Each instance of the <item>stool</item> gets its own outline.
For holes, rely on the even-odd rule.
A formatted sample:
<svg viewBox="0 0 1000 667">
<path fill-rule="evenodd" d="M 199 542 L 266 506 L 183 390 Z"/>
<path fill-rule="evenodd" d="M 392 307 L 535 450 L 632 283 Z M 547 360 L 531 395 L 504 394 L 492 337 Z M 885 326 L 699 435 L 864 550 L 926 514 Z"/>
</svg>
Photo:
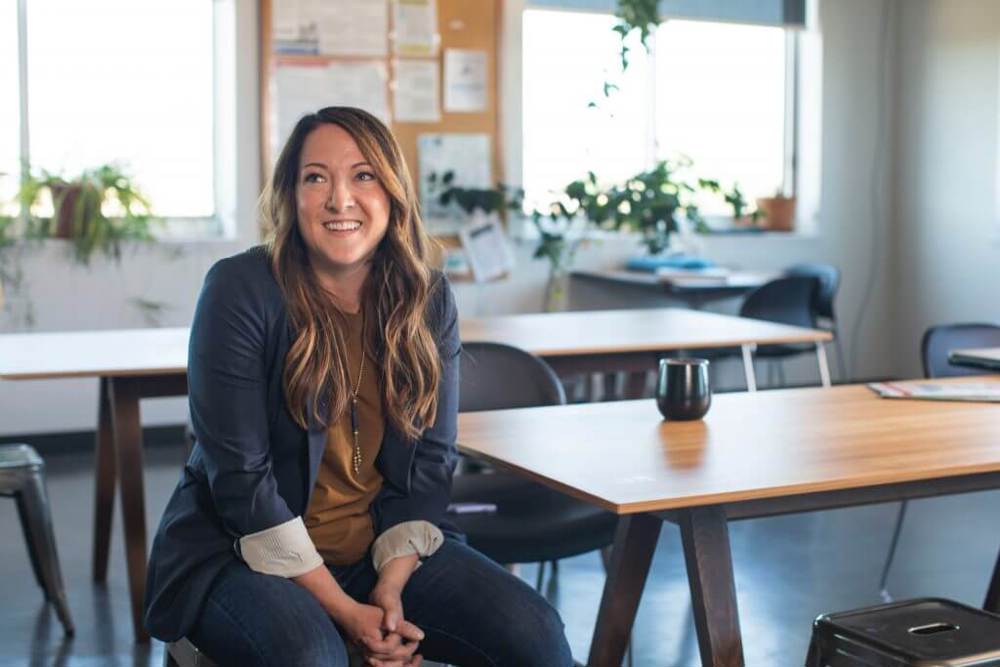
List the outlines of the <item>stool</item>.
<svg viewBox="0 0 1000 667">
<path fill-rule="evenodd" d="M 44 474 L 44 462 L 33 448 L 26 444 L 0 445 L 0 495 L 15 498 L 29 556 L 36 580 L 43 590 L 46 600 L 52 603 L 68 637 L 74 635 L 74 627 L 69 611 L 58 559 Z"/>
<path fill-rule="evenodd" d="M 217 667 L 217 665 L 185 637 L 179 640 L 165 644 L 163 667 Z M 353 667 L 363 667 L 363 657 L 349 645 L 349 664 Z M 425 661 L 424 664 L 431 667 L 435 664 Z"/>
<path fill-rule="evenodd" d="M 921 598 L 820 616 L 815 620 L 805 667 L 1000 667 L 1000 616 L 949 600 L 934 598 Z"/>
<path fill-rule="evenodd" d="M 202 653 L 186 638 L 181 638 L 180 640 L 166 644 L 164 652 L 164 656 L 163 667 L 216 667 L 216 663 Z"/>
</svg>

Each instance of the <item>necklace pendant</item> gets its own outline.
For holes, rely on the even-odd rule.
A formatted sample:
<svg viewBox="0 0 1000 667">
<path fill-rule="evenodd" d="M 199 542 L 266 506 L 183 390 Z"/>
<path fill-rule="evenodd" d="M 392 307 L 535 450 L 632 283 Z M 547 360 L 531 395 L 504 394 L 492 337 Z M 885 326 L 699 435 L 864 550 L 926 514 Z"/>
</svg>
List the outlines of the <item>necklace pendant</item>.
<svg viewBox="0 0 1000 667">
<path fill-rule="evenodd" d="M 352 458 L 353 470 L 356 475 L 360 473 L 361 459 L 361 454 L 359 436 L 359 425 L 357 413 L 357 396 L 351 398 L 350 412 L 351 426 L 353 438 L 353 453 Z"/>
</svg>

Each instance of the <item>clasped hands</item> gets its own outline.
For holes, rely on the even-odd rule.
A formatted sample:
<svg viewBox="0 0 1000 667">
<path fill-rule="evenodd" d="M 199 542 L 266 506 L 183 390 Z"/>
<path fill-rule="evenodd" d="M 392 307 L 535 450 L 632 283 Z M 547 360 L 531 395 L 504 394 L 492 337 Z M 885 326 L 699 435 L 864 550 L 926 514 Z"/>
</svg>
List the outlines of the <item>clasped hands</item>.
<svg viewBox="0 0 1000 667">
<path fill-rule="evenodd" d="M 347 635 L 363 651 L 365 664 L 375 667 L 420 667 L 423 657 L 416 653 L 418 642 L 424 638 L 424 633 L 404 618 L 400 586 L 380 580 L 369 596 L 370 604 L 357 603 L 357 607 L 343 625 Z"/>
</svg>

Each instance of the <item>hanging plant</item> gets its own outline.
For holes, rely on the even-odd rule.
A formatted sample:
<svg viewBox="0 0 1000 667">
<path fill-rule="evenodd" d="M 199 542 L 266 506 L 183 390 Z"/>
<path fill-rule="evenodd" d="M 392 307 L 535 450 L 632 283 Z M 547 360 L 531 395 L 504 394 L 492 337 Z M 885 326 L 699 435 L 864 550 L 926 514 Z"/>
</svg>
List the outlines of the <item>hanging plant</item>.
<svg viewBox="0 0 1000 667">
<path fill-rule="evenodd" d="M 648 39 L 660 22 L 658 11 L 658 0 L 618 0 L 618 9 L 615 15 L 619 22 L 612 29 L 619 35 L 621 42 L 621 63 L 623 72 L 627 69 L 629 62 L 628 55 L 630 50 L 626 44 L 626 37 L 635 30 L 639 30 L 640 42 L 649 54 L 649 48 Z"/>
<path fill-rule="evenodd" d="M 649 38 L 660 22 L 658 12 L 658 0 L 618 0 L 615 16 L 619 21 L 611 28 L 620 38 L 620 61 L 622 74 L 627 70 L 629 63 L 629 54 L 630 50 L 626 43 L 627 37 L 634 31 L 638 30 L 640 42 L 648 54 L 650 51 Z M 602 89 L 603 97 L 608 100 L 614 92 L 619 91 L 619 86 L 615 82 L 605 81 Z M 592 100 L 587 107 L 597 108 L 598 104 Z"/>
</svg>

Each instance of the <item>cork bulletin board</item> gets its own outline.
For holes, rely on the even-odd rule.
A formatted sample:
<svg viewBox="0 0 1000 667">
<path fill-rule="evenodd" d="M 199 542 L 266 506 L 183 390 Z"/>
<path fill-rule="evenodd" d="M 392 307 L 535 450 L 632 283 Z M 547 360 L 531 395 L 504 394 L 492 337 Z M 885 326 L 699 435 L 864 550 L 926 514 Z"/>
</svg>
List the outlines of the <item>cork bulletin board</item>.
<svg viewBox="0 0 1000 667">
<path fill-rule="evenodd" d="M 372 99 L 372 111 L 386 120 L 399 141 L 418 190 L 428 175 L 420 173 L 419 144 L 428 144 L 429 135 L 472 135 L 490 144 L 483 154 L 488 164 L 479 166 L 491 184 L 502 179 L 497 93 L 499 36 L 501 0 L 271 0 L 259 0 L 261 148 L 262 184 L 269 176 L 273 162 L 291 126 L 304 111 L 336 104 L 350 104 L 352 99 Z M 477 103 L 468 110 L 449 110 L 445 99 L 448 81 L 446 63 L 473 54 L 483 86 Z M 399 118 L 408 113 L 396 107 L 396 84 L 409 71 L 436 72 L 436 85 L 420 85 L 419 95 L 436 96 L 437 118 L 418 122 Z M 395 25 L 401 14 L 412 9 L 425 18 L 434 36 L 434 47 L 423 51 L 410 49 L 396 39 L 407 27 Z M 356 33 L 363 33 L 364 40 L 354 44 Z M 356 97 L 345 96 L 349 88 Z M 451 108 L 462 108 L 452 100 Z"/>
</svg>

